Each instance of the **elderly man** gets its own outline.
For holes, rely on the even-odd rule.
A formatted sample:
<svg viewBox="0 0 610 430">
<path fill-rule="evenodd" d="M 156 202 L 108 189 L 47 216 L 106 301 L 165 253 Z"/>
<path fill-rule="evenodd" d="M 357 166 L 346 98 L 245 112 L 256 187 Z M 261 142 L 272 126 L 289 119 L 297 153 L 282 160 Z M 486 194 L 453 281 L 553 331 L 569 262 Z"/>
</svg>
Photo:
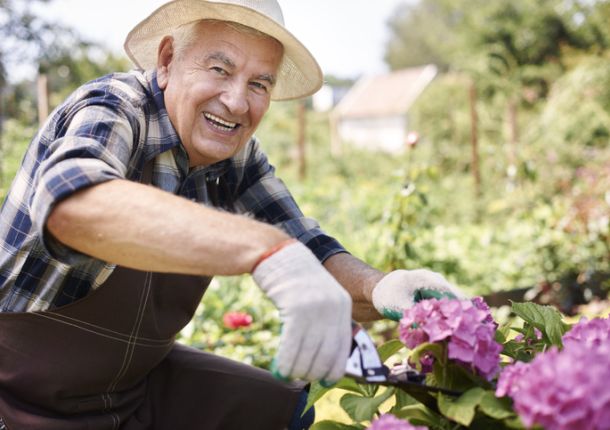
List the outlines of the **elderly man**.
<svg viewBox="0 0 610 430">
<path fill-rule="evenodd" d="M 302 411 L 304 381 L 318 380 L 335 381 L 342 377 L 351 341 L 350 319 L 367 320 L 396 314 L 413 303 L 415 293 L 458 294 L 440 275 L 423 270 L 380 273 L 349 254 L 312 220 L 304 217 L 267 160 L 253 134 L 272 101 L 311 96 L 323 81 L 318 65 L 306 48 L 284 27 L 280 8 L 275 0 L 177 0 L 166 3 L 132 30 L 124 46 L 138 70 L 103 77 L 81 87 L 56 109 L 33 140 L 0 212 L 0 429 L 274 429 L 307 427 Z M 211 276 L 249 274 L 278 307 L 283 327 L 274 368 L 271 373 L 173 343 L 175 335 L 192 317 Z"/>
</svg>

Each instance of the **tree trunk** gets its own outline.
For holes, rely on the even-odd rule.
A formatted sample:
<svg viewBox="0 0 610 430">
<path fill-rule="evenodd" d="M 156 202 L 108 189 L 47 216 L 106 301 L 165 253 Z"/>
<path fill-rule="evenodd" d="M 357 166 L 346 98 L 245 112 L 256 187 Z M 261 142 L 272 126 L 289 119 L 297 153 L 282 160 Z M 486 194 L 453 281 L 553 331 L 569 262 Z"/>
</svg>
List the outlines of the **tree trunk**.
<svg viewBox="0 0 610 430">
<path fill-rule="evenodd" d="M 342 143 L 339 134 L 338 125 L 339 127 L 339 118 L 337 114 L 331 111 L 329 115 L 330 139 L 330 153 L 333 158 L 337 158 L 341 156 L 342 152 Z"/>
<path fill-rule="evenodd" d="M 511 147 L 511 156 L 513 157 L 513 161 L 516 162 L 517 158 L 517 150 L 519 138 L 518 119 L 518 111 L 517 100 L 512 96 L 509 101 L 508 110 L 509 132 L 509 140 Z"/>
</svg>

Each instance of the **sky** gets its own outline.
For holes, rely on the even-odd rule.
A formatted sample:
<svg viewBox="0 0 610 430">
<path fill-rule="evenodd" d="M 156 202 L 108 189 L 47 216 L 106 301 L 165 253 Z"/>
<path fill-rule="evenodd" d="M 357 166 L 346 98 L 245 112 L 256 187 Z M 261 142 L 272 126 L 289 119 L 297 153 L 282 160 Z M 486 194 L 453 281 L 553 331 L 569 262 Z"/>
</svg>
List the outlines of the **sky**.
<svg viewBox="0 0 610 430">
<path fill-rule="evenodd" d="M 354 78 L 364 75 L 380 74 L 387 70 L 383 60 L 385 44 L 389 36 L 386 22 L 398 6 L 410 0 L 279 0 L 282 7 L 287 28 L 314 54 L 325 74 L 329 74 L 342 78 Z M 133 26 L 167 0 L 55 0 L 40 10 L 41 15 L 55 19 L 76 29 L 79 33 L 103 44 L 117 52 L 121 52 L 124 39 Z"/>
</svg>

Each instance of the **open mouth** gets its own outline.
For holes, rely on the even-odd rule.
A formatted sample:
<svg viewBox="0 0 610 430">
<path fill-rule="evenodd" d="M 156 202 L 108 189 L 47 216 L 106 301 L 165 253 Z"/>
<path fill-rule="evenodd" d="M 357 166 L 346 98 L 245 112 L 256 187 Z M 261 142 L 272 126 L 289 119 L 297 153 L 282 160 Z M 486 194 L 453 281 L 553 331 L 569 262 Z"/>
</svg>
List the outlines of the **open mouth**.
<svg viewBox="0 0 610 430">
<path fill-rule="evenodd" d="M 209 124 L 220 131 L 229 132 L 236 130 L 240 125 L 240 124 L 228 121 L 225 120 L 217 116 L 210 113 L 205 112 L 204 115 Z"/>
</svg>

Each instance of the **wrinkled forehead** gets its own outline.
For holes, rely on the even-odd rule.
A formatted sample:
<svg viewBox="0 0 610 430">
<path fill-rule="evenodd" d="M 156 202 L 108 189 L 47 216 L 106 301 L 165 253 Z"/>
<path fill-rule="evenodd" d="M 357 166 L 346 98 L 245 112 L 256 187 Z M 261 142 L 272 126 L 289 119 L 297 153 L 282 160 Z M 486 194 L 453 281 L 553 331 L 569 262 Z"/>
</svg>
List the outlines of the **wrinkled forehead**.
<svg viewBox="0 0 610 430">
<path fill-rule="evenodd" d="M 266 73 L 275 75 L 283 57 L 283 45 L 274 38 L 261 32 L 239 24 L 224 21 L 208 20 L 203 20 L 196 23 L 190 31 L 191 36 L 186 35 L 186 40 L 177 40 L 176 53 L 182 57 L 189 56 L 192 61 L 201 61 L 212 56 L 225 62 L 229 66 L 236 66 L 235 62 L 248 60 L 250 63 L 266 69 Z M 186 46 L 180 47 L 181 44 Z"/>
<path fill-rule="evenodd" d="M 200 36 L 204 34 L 209 34 L 209 32 L 234 32 L 244 36 L 250 37 L 256 40 L 263 40 L 272 41 L 274 45 L 276 45 L 275 49 L 280 49 L 283 54 L 284 49 L 283 45 L 279 40 L 268 34 L 256 29 L 236 22 L 211 19 L 204 19 L 182 26 L 185 27 L 187 32 L 192 32 L 194 36 Z M 190 26 L 190 29 L 186 26 Z"/>
</svg>

